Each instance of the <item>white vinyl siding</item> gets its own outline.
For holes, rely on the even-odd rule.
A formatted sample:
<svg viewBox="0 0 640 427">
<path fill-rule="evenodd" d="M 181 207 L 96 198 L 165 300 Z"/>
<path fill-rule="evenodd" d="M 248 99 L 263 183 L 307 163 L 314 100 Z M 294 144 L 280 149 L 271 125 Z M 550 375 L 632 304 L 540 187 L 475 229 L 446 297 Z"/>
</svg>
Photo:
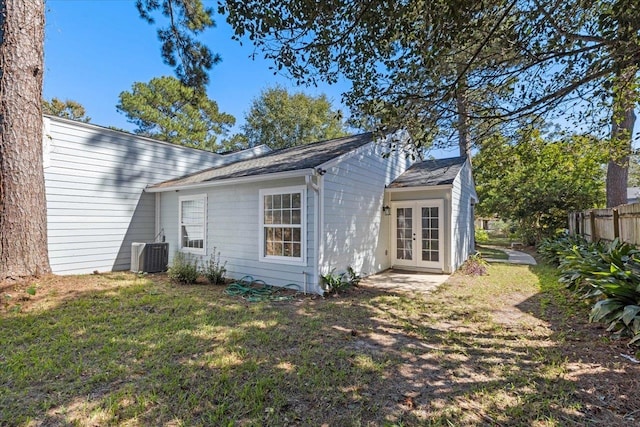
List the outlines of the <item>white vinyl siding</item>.
<svg viewBox="0 0 640 427">
<path fill-rule="evenodd" d="M 404 172 L 413 163 L 402 152 L 394 151 L 386 158 L 382 157 L 385 151 L 385 145 L 373 142 L 358 149 L 352 154 L 328 168 L 323 178 L 323 247 L 320 256 L 320 274 L 325 274 L 334 269 L 338 272 L 344 272 L 350 265 L 357 274 L 368 275 L 390 267 L 389 216 L 383 215 L 382 207 L 386 204 L 384 190 L 386 186 Z"/>
<path fill-rule="evenodd" d="M 454 180 L 451 192 L 451 212 L 452 217 L 451 221 L 452 225 L 451 236 L 452 240 L 451 251 L 451 264 L 450 268 L 452 272 L 461 266 L 464 262 L 475 250 L 473 208 L 471 204 L 477 202 L 477 197 L 471 171 L 471 167 L 468 160 L 467 160 Z"/>
<path fill-rule="evenodd" d="M 315 248 L 313 228 L 313 213 L 315 209 L 313 191 L 304 191 L 304 201 L 305 212 L 303 217 L 304 259 L 297 264 L 262 262 L 260 256 L 262 248 L 260 240 L 260 191 L 285 187 L 304 188 L 304 177 L 279 180 L 211 187 L 207 189 L 171 191 L 161 193 L 161 226 L 165 231 L 170 247 L 170 262 L 175 254 L 178 236 L 178 205 L 180 197 L 200 194 L 206 190 L 208 203 L 207 214 L 207 237 L 206 241 L 207 253 L 201 256 L 192 255 L 200 263 L 206 262 L 214 252 L 220 252 L 222 262 L 226 262 L 227 276 L 239 280 L 247 275 L 256 280 L 261 280 L 270 285 L 280 286 L 294 284 L 303 290 L 306 282 L 306 292 L 320 292 L 317 282 L 314 278 L 313 262 L 315 255 Z"/>
<path fill-rule="evenodd" d="M 146 186 L 255 154 L 252 150 L 226 156 L 153 140 L 96 126 L 54 117 L 45 117 L 45 179 L 47 206 L 48 248 L 52 271 L 57 274 L 70 274 L 125 270 L 129 268 L 131 243 L 153 241 L 156 236 L 155 223 L 155 194 L 143 193 Z M 176 250 L 178 246 L 171 246 L 170 251 Z"/>
<path fill-rule="evenodd" d="M 206 244 L 207 196 L 203 194 L 179 198 L 179 238 L 180 250 L 183 252 L 202 255 L 206 254 Z"/>
<path fill-rule="evenodd" d="M 259 239 L 260 255 L 260 261 L 267 262 L 300 264 L 305 262 L 305 240 L 301 237 L 305 235 L 305 202 L 306 194 L 304 186 L 295 187 L 266 189 L 259 190 L 260 203 L 259 207 L 260 217 Z"/>
</svg>

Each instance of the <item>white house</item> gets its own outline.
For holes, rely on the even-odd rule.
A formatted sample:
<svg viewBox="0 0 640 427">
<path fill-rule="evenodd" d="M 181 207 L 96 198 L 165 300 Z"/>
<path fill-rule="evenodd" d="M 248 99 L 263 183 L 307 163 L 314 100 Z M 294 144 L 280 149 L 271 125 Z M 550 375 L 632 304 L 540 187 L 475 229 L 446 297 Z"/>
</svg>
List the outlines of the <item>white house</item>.
<svg viewBox="0 0 640 427">
<path fill-rule="evenodd" d="M 335 270 L 340 273 L 350 266 L 359 274 L 368 275 L 391 267 L 438 272 L 454 272 L 474 249 L 473 205 L 477 199 L 469 163 L 464 157 L 415 163 L 400 149 L 389 152 L 389 145 L 402 145 L 408 142 L 406 133 L 378 141 L 369 133 L 276 151 L 226 165 L 213 167 L 179 178 L 168 180 L 148 187 L 145 192 L 157 194 L 157 232 L 172 248 L 206 260 L 216 251 L 226 263 L 229 275 L 236 278 L 248 275 L 276 286 L 295 284 L 308 292 L 323 293 L 319 275 Z"/>
<path fill-rule="evenodd" d="M 414 163 L 401 147 L 409 141 L 405 132 L 377 141 L 368 133 L 272 152 L 264 146 L 224 155 L 183 147 L 85 123 L 47 116 L 45 120 L 44 157 L 50 263 L 55 274 L 66 274 L 126 270 L 130 268 L 132 242 L 168 241 L 170 258 L 179 250 L 204 261 L 219 251 L 231 277 L 238 278 L 249 275 L 273 285 L 295 284 L 309 292 L 323 293 L 319 276 L 334 269 L 340 273 L 350 266 L 359 274 L 368 275 L 391 267 L 449 273 L 461 265 L 473 249 L 473 205 L 477 199 L 469 163 L 464 157 Z"/>
<path fill-rule="evenodd" d="M 44 121 L 44 166 L 48 224 L 48 249 L 52 271 L 57 274 L 75 274 L 129 269 L 131 244 L 137 241 L 153 241 L 156 236 L 155 218 L 156 212 L 155 195 L 143 192 L 148 185 L 197 170 L 262 154 L 270 150 L 263 146 L 225 156 L 205 151 L 188 148 L 98 126 L 46 115 Z"/>
</svg>

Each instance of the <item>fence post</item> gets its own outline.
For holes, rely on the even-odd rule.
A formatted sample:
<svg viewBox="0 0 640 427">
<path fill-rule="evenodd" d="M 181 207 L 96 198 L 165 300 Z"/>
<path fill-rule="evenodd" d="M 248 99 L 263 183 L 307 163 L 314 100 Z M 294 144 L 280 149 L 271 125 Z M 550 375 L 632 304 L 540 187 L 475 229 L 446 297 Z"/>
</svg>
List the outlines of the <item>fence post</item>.
<svg viewBox="0 0 640 427">
<path fill-rule="evenodd" d="M 569 232 L 569 235 L 573 235 L 575 229 L 573 221 L 573 212 L 567 214 L 567 222 L 568 226 L 567 228 Z"/>
<path fill-rule="evenodd" d="M 580 236 L 583 230 L 581 232 L 581 214 L 580 212 L 576 212 L 575 215 L 575 235 Z"/>
<path fill-rule="evenodd" d="M 614 238 L 618 238 L 620 237 L 619 220 L 619 214 L 618 210 L 614 208 L 613 210 L 612 208 L 613 216 L 613 217 Z"/>
<path fill-rule="evenodd" d="M 592 209 L 589 213 L 590 224 L 591 232 L 591 242 L 596 242 L 596 234 L 595 219 L 595 214 L 593 210 Z"/>
</svg>

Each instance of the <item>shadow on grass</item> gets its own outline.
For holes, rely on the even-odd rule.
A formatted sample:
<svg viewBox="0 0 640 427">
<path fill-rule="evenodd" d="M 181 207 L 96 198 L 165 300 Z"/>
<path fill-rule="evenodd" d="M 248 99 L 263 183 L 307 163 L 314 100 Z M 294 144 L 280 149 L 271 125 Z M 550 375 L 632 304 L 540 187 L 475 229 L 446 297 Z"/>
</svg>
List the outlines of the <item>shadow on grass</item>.
<svg viewBox="0 0 640 427">
<path fill-rule="evenodd" d="M 508 260 L 509 257 L 507 253 L 497 248 L 482 244 L 476 244 L 476 250 L 481 254 L 483 258 L 487 259 L 502 260 Z"/>
<path fill-rule="evenodd" d="M 180 287 L 144 280 L 116 290 L 90 292 L 40 312 L 4 315 L 1 328 L 0 425 L 85 425 L 126 424 L 151 425 L 405 425 L 519 425 L 588 424 L 598 419 L 596 414 L 585 414 L 582 395 L 565 375 L 569 342 L 563 325 L 547 318 L 555 303 L 543 294 L 535 294 L 518 305 L 523 311 L 551 323 L 551 331 L 542 326 L 506 325 L 492 321 L 491 300 L 478 302 L 470 290 L 451 283 L 424 297 L 361 288 L 339 298 L 303 298 L 292 302 L 250 304 L 224 295 L 219 287 Z M 585 373 L 596 379 L 600 373 Z"/>
<path fill-rule="evenodd" d="M 637 398 L 640 393 L 640 366 L 623 358 L 620 354 L 634 354 L 634 349 L 626 346 L 624 341 L 614 340 L 601 324 L 588 323 L 591 304 L 575 296 L 559 283 L 557 270 L 552 266 L 543 264 L 529 268 L 539 279 L 541 291 L 517 305 L 519 309 L 547 322 L 551 331 L 550 340 L 555 344 L 548 352 L 563 363 L 562 377 L 573 383 L 573 399 L 580 404 L 578 406 L 583 425 L 612 425 L 619 426 L 640 425 L 640 409 Z"/>
</svg>

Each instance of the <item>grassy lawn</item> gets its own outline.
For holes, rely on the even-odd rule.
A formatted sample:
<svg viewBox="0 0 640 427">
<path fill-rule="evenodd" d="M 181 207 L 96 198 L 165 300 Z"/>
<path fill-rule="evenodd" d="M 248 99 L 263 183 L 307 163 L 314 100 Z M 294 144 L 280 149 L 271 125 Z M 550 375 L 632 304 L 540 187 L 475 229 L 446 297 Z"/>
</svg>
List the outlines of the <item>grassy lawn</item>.
<svg viewBox="0 0 640 427">
<path fill-rule="evenodd" d="M 4 305 L 0 314 L 0 425 L 92 425 L 320 426 L 515 425 L 538 426 L 583 425 L 629 425 L 640 420 L 636 398 L 640 393 L 640 368 L 618 355 L 629 351 L 623 344 L 609 341 L 603 329 L 585 323 L 587 309 L 558 288 L 553 268 L 491 264 L 488 277 L 454 276 L 436 292 L 425 296 L 395 294 L 362 287 L 336 298 L 300 297 L 292 301 L 251 303 L 225 295 L 221 287 L 172 285 L 162 276 L 140 278 L 131 274 L 111 274 L 66 278 L 50 278 L 24 285 L 4 285 L 0 294 Z"/>
<path fill-rule="evenodd" d="M 510 257 L 502 250 L 495 248 L 482 245 L 476 245 L 477 252 L 480 252 L 481 256 L 486 259 L 491 259 L 506 260 Z"/>
<path fill-rule="evenodd" d="M 513 238 L 505 236 L 495 235 L 490 235 L 488 240 L 481 243 L 483 245 L 497 246 L 510 247 L 511 243 L 515 241 L 519 241 L 519 239 L 517 238 Z"/>
</svg>

